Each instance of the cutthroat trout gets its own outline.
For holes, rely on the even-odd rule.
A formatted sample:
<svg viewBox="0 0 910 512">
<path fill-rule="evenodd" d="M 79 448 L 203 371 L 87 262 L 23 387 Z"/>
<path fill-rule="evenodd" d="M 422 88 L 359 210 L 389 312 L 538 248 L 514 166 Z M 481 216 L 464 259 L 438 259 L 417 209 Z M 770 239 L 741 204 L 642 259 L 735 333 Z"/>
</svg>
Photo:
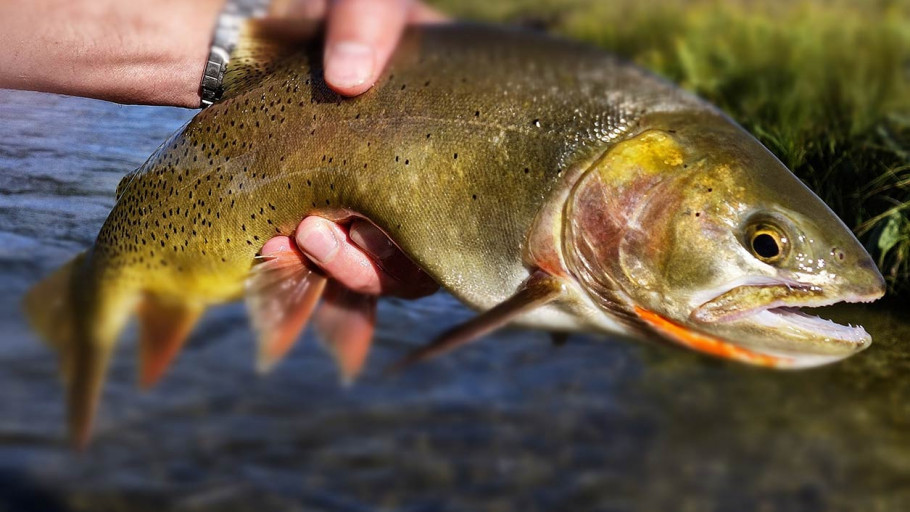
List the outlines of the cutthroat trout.
<svg viewBox="0 0 910 512">
<path fill-rule="evenodd" d="M 142 382 L 149 385 L 160 376 L 205 308 L 244 296 L 258 337 L 263 366 L 275 363 L 298 336 L 326 287 L 326 278 L 293 254 L 265 259 L 258 254 L 270 237 L 291 234 L 304 215 L 321 215 L 336 221 L 362 216 L 376 224 L 407 256 L 453 295 L 481 314 L 410 357 L 414 360 L 445 350 L 507 323 L 556 331 L 586 331 L 665 340 L 716 356 L 776 368 L 808 367 L 838 360 L 866 348 L 872 340 L 861 327 L 845 326 L 801 313 L 798 308 L 878 299 L 885 284 L 873 261 L 846 226 L 766 148 L 714 107 L 641 69 L 595 49 L 537 34 L 474 25 L 410 28 L 377 85 L 358 98 L 342 99 L 323 84 L 319 43 L 301 43 L 284 25 L 251 24 L 227 71 L 223 99 L 196 116 L 119 185 L 116 204 L 91 248 L 35 287 L 25 299 L 33 326 L 59 350 L 68 391 L 70 431 L 78 444 L 86 443 L 109 358 L 121 330 L 134 312 L 140 321 Z M 356 350 L 369 343 L 375 302 L 352 296 L 348 301 L 370 325 Z M 327 329 L 330 345 L 346 346 L 344 325 Z"/>
</svg>

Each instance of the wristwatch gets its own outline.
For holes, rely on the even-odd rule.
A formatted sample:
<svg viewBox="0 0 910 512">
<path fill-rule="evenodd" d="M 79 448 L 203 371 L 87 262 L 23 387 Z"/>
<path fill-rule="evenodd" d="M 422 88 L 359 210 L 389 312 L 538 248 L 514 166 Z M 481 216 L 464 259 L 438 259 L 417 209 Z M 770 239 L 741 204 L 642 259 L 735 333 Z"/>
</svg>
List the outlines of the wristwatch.
<svg viewBox="0 0 910 512">
<path fill-rule="evenodd" d="M 200 89 L 201 93 L 201 108 L 205 108 L 211 105 L 221 97 L 224 74 L 238 40 L 241 28 L 246 19 L 265 16 L 268 10 L 269 0 L 227 0 L 219 16 L 217 23 L 209 56 L 205 67 Z"/>
</svg>

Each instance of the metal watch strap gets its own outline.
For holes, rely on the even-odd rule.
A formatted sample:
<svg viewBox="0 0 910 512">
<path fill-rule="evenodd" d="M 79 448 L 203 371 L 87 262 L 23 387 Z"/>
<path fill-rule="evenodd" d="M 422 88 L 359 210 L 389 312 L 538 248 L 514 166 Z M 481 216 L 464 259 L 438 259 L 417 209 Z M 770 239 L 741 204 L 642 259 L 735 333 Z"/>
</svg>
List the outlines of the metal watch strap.
<svg viewBox="0 0 910 512">
<path fill-rule="evenodd" d="M 219 99 L 223 92 L 223 79 L 233 51 L 237 43 L 243 23 L 247 18 L 264 16 L 268 10 L 269 0 L 227 0 L 223 9 L 218 19 L 209 56 L 205 67 L 200 89 L 201 93 L 201 107 L 206 108 Z"/>
</svg>

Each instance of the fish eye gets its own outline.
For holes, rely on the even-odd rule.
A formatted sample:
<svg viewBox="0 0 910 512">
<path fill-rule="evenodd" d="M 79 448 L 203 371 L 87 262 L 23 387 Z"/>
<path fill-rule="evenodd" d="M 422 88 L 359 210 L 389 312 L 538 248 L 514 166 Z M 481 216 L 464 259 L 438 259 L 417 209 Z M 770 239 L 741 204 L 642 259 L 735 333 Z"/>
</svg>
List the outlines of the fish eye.
<svg viewBox="0 0 910 512">
<path fill-rule="evenodd" d="M 784 259 L 788 251 L 789 246 L 789 242 L 787 237 L 783 230 L 773 224 L 766 222 L 760 222 L 752 225 L 747 231 L 747 247 L 755 257 L 767 264 L 774 264 L 779 262 Z"/>
</svg>

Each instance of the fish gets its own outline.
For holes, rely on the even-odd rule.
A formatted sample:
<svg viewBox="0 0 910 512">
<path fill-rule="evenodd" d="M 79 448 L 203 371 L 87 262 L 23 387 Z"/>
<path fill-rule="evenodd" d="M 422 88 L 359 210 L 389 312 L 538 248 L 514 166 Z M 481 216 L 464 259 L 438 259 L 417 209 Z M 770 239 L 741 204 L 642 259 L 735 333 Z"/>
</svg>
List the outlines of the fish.
<svg viewBox="0 0 910 512">
<path fill-rule="evenodd" d="M 861 326 L 840 325 L 800 310 L 843 302 L 871 302 L 883 296 L 886 285 L 874 262 L 849 228 L 760 142 L 714 106 L 662 78 L 598 48 L 543 34 L 493 26 L 463 24 L 409 27 L 377 84 L 362 96 L 342 99 L 322 80 L 321 43 L 310 34 L 273 20 L 249 23 L 225 73 L 223 98 L 191 119 L 118 186 L 114 206 L 91 247 L 29 290 L 23 304 L 32 325 L 59 353 L 67 393 L 69 434 L 79 447 L 88 443 L 110 357 L 128 319 L 139 318 L 140 385 L 148 388 L 161 378 L 207 307 L 243 298 L 257 336 L 259 369 L 270 369 L 286 355 L 307 323 L 315 323 L 346 377 L 354 378 L 367 360 L 376 314 L 376 299 L 345 289 L 314 268 L 292 243 L 276 254 L 261 254 L 267 239 L 292 236 L 301 219 L 315 214 L 340 223 L 367 218 L 424 272 L 478 315 L 402 359 L 402 366 L 452 350 L 507 324 L 559 333 L 586 332 L 662 341 L 721 358 L 769 368 L 805 368 L 834 362 L 867 348 L 872 339 Z"/>
</svg>

